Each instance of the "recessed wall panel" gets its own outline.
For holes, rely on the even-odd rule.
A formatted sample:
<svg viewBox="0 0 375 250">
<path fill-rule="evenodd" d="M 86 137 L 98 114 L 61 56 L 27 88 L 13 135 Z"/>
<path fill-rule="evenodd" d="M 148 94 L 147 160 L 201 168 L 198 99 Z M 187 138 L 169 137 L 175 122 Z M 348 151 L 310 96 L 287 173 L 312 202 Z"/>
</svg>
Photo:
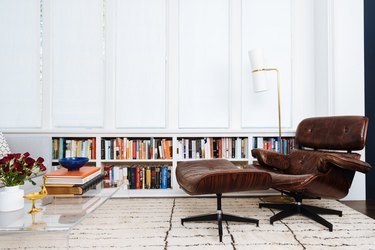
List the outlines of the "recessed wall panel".
<svg viewBox="0 0 375 250">
<path fill-rule="evenodd" d="M 166 66 L 166 5 L 165 0 L 122 0 L 116 2 L 116 50 L 115 54 L 116 60 L 115 106 L 116 112 L 116 128 L 162 128 L 166 126 Z"/>
<path fill-rule="evenodd" d="M 227 128 L 229 125 L 229 99 L 230 93 L 229 70 L 229 0 L 179 0 L 179 128 Z"/>
<path fill-rule="evenodd" d="M 0 3 L 0 32 L 1 36 L 0 43 L 0 90 L 1 94 L 0 103 L 1 111 L 0 128 L 35 128 L 41 126 L 41 110 L 42 102 L 41 95 L 40 68 L 40 19 L 39 0 L 2 0 Z"/>
<path fill-rule="evenodd" d="M 253 77 L 251 71 L 251 66 L 248 55 L 248 50 L 259 49 L 263 49 L 266 63 L 268 68 L 276 68 L 280 71 L 281 113 L 282 127 L 291 127 L 292 83 L 291 67 L 292 49 L 292 7 L 291 0 L 242 0 L 242 127 L 259 128 L 278 128 L 277 75 L 275 71 L 266 72 L 268 83 L 268 91 L 264 92 L 254 92 L 253 87 Z"/>
<path fill-rule="evenodd" d="M 52 124 L 56 127 L 103 127 L 103 121 L 105 84 L 104 79 L 103 14 L 103 4 L 102 0 L 53 0 L 51 3 L 51 40 L 52 62 Z"/>
</svg>

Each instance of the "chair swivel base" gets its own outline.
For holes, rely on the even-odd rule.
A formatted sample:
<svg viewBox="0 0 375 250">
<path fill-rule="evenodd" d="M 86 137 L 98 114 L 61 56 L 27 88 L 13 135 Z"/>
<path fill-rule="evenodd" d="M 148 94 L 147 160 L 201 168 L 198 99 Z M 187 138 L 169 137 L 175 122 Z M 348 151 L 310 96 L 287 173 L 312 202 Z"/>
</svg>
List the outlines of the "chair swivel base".
<svg viewBox="0 0 375 250">
<path fill-rule="evenodd" d="M 333 229 L 333 225 L 318 214 L 333 214 L 342 217 L 342 211 L 324 208 L 308 205 L 303 204 L 300 202 L 293 204 L 268 203 L 260 203 L 258 207 L 272 208 L 282 210 L 282 211 L 274 215 L 270 219 L 270 224 L 273 224 L 274 221 L 277 221 L 293 215 L 300 214 L 313 220 L 328 228 L 332 233 Z"/>
<path fill-rule="evenodd" d="M 181 224 L 184 225 L 184 222 L 195 221 L 217 221 L 218 223 L 219 239 L 221 243 L 222 241 L 223 230 L 222 225 L 222 221 L 227 221 L 244 222 L 255 223 L 258 227 L 259 225 L 259 220 L 251 218 L 236 216 L 237 215 L 227 214 L 223 213 L 221 207 L 221 198 L 222 194 L 217 194 L 217 212 L 215 213 L 209 214 L 205 214 L 194 216 L 183 218 L 181 220 Z"/>
</svg>

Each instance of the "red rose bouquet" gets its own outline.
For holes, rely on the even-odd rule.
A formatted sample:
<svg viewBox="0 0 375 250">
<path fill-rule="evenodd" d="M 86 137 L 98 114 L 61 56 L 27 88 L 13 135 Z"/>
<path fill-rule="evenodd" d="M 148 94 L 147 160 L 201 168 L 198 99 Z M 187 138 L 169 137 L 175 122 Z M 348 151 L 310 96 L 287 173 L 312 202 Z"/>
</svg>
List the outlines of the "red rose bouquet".
<svg viewBox="0 0 375 250">
<path fill-rule="evenodd" d="M 19 154 L 7 154 L 4 158 L 0 159 L 0 181 L 6 186 L 12 186 L 23 185 L 25 182 L 25 180 L 30 181 L 33 185 L 37 184 L 31 179 L 36 176 L 41 172 L 46 171 L 46 167 L 43 164 L 44 160 L 41 156 L 36 160 L 28 156 L 31 155 L 27 152 L 22 155 L 18 153 Z"/>
</svg>

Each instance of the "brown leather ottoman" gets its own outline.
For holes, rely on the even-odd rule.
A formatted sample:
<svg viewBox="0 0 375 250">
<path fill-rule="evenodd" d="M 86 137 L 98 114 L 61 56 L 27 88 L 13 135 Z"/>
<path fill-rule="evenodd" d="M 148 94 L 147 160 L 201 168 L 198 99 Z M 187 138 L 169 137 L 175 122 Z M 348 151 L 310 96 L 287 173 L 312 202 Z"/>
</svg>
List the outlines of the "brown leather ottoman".
<svg viewBox="0 0 375 250">
<path fill-rule="evenodd" d="M 271 175 L 265 171 L 253 169 L 243 169 L 224 159 L 213 159 L 209 160 L 205 160 L 187 161 L 178 163 L 176 170 L 176 174 L 177 180 L 182 189 L 189 194 L 193 195 L 212 194 L 216 194 L 217 198 L 217 212 L 212 214 L 207 214 L 183 218 L 181 220 L 182 224 L 187 221 L 218 221 L 220 243 L 222 240 L 222 221 L 230 221 L 245 222 L 256 223 L 257 227 L 259 223 L 258 219 L 247 218 L 229 214 L 225 214 L 222 212 L 221 203 L 222 193 L 255 190 L 262 190 L 270 188 L 272 180 L 271 179 Z"/>
</svg>

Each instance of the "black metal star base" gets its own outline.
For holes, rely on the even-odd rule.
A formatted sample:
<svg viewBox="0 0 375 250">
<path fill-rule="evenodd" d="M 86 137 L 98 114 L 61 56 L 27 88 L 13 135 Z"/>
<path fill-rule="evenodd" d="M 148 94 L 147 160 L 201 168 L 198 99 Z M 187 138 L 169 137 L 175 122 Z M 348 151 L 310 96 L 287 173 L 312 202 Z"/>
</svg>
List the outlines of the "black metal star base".
<svg viewBox="0 0 375 250">
<path fill-rule="evenodd" d="M 302 204 L 302 199 L 297 198 L 295 203 L 290 204 L 284 203 L 260 203 L 258 207 L 272 208 L 282 210 L 278 213 L 274 215 L 270 218 L 270 224 L 273 224 L 273 222 L 298 214 L 300 214 L 313 220 L 328 228 L 332 233 L 333 229 L 333 225 L 318 214 L 333 214 L 342 217 L 342 211 L 324 208 L 308 205 Z"/>
<path fill-rule="evenodd" d="M 237 215 L 227 214 L 223 213 L 221 207 L 221 202 L 222 194 L 216 194 L 217 198 L 217 212 L 215 213 L 209 214 L 205 214 L 194 216 L 183 218 L 182 217 L 181 222 L 182 226 L 184 222 L 195 221 L 217 221 L 218 223 L 219 239 L 221 243 L 222 241 L 223 230 L 222 227 L 222 221 L 229 221 L 244 222 L 255 223 L 258 227 L 259 225 L 259 220 L 251 218 L 236 216 Z"/>
</svg>

